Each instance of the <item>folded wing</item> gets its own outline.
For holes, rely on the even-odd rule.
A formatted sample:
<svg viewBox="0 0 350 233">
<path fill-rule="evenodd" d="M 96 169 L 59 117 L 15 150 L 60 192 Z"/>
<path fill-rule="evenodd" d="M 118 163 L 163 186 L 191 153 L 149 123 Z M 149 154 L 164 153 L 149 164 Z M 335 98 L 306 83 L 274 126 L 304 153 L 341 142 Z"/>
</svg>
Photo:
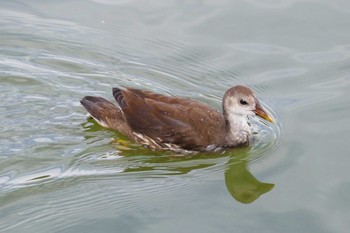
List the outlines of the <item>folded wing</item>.
<svg viewBox="0 0 350 233">
<path fill-rule="evenodd" d="M 130 88 L 125 90 L 114 88 L 113 95 L 123 113 L 125 121 L 130 128 L 130 130 L 134 132 L 136 137 L 143 138 L 147 140 L 152 140 L 156 144 L 163 146 L 167 144 L 175 144 L 185 149 L 199 149 L 222 140 L 218 138 L 219 133 L 224 127 L 224 119 L 222 114 L 206 105 L 195 101 L 182 98 L 176 98 L 153 93 L 148 91 L 144 91 Z"/>
</svg>

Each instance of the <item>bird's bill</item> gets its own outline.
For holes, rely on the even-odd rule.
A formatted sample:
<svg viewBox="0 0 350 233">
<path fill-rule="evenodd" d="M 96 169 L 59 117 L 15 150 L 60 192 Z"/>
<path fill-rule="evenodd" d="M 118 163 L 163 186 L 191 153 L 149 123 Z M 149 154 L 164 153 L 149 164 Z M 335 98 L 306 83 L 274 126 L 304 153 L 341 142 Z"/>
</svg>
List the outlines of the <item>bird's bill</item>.
<svg viewBox="0 0 350 233">
<path fill-rule="evenodd" d="M 256 105 L 256 109 L 253 112 L 258 116 L 268 121 L 273 123 L 273 120 L 271 116 L 266 113 L 266 112 L 259 103 Z"/>
</svg>

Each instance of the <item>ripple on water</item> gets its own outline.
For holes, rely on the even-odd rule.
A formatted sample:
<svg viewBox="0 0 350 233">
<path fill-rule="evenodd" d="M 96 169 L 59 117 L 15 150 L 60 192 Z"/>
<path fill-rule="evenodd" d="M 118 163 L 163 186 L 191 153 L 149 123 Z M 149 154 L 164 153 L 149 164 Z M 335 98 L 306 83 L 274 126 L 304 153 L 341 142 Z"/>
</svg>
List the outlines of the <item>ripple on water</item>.
<svg viewBox="0 0 350 233">
<path fill-rule="evenodd" d="M 206 173 L 191 171 L 191 175 L 184 179 L 179 176 L 174 176 L 164 175 L 162 180 L 160 178 L 161 171 L 158 177 L 154 176 L 156 172 L 147 175 L 147 170 L 136 172 L 123 172 L 123 170 L 119 170 L 114 166 L 109 165 L 109 169 L 105 168 L 99 170 L 92 167 L 87 169 L 82 169 L 73 164 L 70 168 L 58 167 L 45 170 L 33 171 L 27 174 L 22 174 L 13 179 L 1 177 L 0 180 L 6 182 L 6 186 L 1 185 L 5 193 L 9 192 L 6 198 L 6 202 L 0 203 L 3 209 L 12 203 L 21 200 L 22 204 L 28 207 L 28 212 L 39 213 L 41 217 L 39 221 L 48 222 L 59 225 L 60 221 L 63 221 L 64 213 L 84 213 L 87 208 L 92 211 L 103 216 L 109 211 L 113 213 L 127 213 L 140 210 L 150 202 L 162 201 L 162 199 L 175 198 L 179 195 L 186 195 L 186 192 L 203 187 L 203 182 L 208 182 L 215 178 Z M 174 159 L 178 162 L 165 159 L 169 161 L 159 165 L 159 169 L 162 167 L 168 171 L 171 167 L 180 168 L 196 166 L 203 163 L 214 164 L 219 163 L 218 159 L 215 161 L 203 160 L 199 163 L 194 160 L 184 161 L 180 159 Z M 20 224 L 37 219 L 38 214 L 28 214 L 26 219 L 16 218 Z M 10 221 L 2 225 L 2 229 L 11 229 L 14 225 Z M 75 223 L 76 219 L 65 219 L 67 226 Z M 32 205 L 31 203 L 38 203 L 39 198 L 41 205 Z M 106 205 L 112 207 L 112 209 L 105 210 Z M 156 190 L 157 200 L 153 199 Z M 122 157 L 117 157 L 114 161 L 115 162 Z M 92 158 L 86 158 L 85 163 Z M 132 163 L 127 166 L 132 168 Z M 79 164 L 85 164 L 81 160 Z M 197 180 L 201 180 L 201 182 L 193 182 Z M 30 203 L 25 200 L 30 199 Z M 15 214 L 11 212 L 7 214 Z M 99 184 L 97 188 L 96 183 Z"/>
<path fill-rule="evenodd" d="M 28 223 L 49 223 L 54 232 L 74 225 L 78 219 L 67 218 L 66 214 L 90 217 L 91 212 L 103 218 L 110 214 L 136 212 L 147 206 L 154 206 L 159 202 L 178 197 L 194 190 L 199 191 L 206 188 L 206 183 L 215 180 L 223 180 L 224 172 L 227 168 L 227 161 L 237 156 L 237 161 L 245 160 L 250 162 L 267 156 L 279 146 L 281 125 L 277 124 L 273 126 L 267 125 L 257 120 L 253 121 L 259 133 L 251 147 L 246 150 L 235 150 L 222 154 L 201 154 L 197 156 L 179 157 L 167 152 L 155 152 L 132 143 L 121 136 L 98 126 L 90 121 L 84 127 L 85 113 L 78 101 L 84 95 L 101 95 L 111 99 L 110 90 L 112 86 L 136 86 L 174 95 L 192 97 L 220 106 L 222 96 L 228 87 L 235 84 L 243 74 L 239 72 L 231 62 L 225 61 L 228 56 L 223 49 L 211 48 L 203 45 L 189 46 L 178 41 L 166 43 L 156 39 L 145 42 L 150 48 L 166 51 L 157 57 L 151 57 L 152 51 L 143 57 L 125 53 L 117 45 L 114 49 L 105 48 L 97 43 L 87 42 L 86 33 L 98 40 L 98 32 L 62 21 L 48 21 L 35 17 L 8 12 L 8 19 L 20 21 L 21 28 L 11 28 L 0 35 L 0 40 L 6 46 L 5 57 L 0 58 L 0 65 L 6 72 L 6 77 L 0 81 L 12 90 L 0 94 L 5 103 L 1 108 L 2 123 L 7 127 L 0 130 L 6 137 L 6 141 L 1 139 L 7 146 L 0 148 L 6 153 L 0 165 L 0 186 L 3 191 L 0 206 L 7 212 L 9 221 L 0 226 L 3 231 Z M 257 44 L 235 44 L 233 49 L 264 54 L 285 53 L 286 49 L 271 45 Z M 257 93 L 269 93 L 269 87 L 256 86 Z M 280 118 L 278 112 L 267 108 L 278 123 Z M 18 217 L 16 205 L 21 205 L 24 210 Z M 23 49 L 19 52 L 16 44 L 23 44 Z M 271 105 L 274 110 L 277 104 L 270 101 Z M 113 139 L 125 139 L 115 143 Z M 15 30 L 19 32 L 15 34 L 9 32 Z M 11 25 L 18 25 L 12 21 Z"/>
<path fill-rule="evenodd" d="M 282 78 L 294 77 L 302 75 L 306 73 L 307 73 L 308 70 L 304 68 L 290 68 L 286 69 L 274 70 L 262 73 L 256 76 L 254 79 L 259 80 L 259 79 L 268 80 L 273 80 Z"/>
<path fill-rule="evenodd" d="M 344 60 L 348 58 L 348 55 L 337 51 L 327 51 L 325 52 L 319 52 L 307 53 L 299 54 L 294 57 L 295 59 L 296 60 L 305 63 L 311 63 L 318 64 L 327 63 L 331 63 L 338 62 Z"/>
<path fill-rule="evenodd" d="M 289 49 L 273 45 L 266 44 L 252 43 L 241 43 L 239 44 L 237 43 L 229 45 L 234 49 L 235 49 L 246 52 L 262 54 L 274 54 L 285 53 L 289 52 Z"/>
</svg>

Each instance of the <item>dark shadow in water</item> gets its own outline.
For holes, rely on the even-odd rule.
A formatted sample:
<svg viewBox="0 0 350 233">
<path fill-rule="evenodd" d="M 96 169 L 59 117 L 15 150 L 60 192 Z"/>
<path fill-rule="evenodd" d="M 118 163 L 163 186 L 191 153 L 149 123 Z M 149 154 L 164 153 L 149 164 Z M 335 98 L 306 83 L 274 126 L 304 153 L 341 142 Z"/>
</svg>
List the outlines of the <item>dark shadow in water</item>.
<svg viewBox="0 0 350 233">
<path fill-rule="evenodd" d="M 243 160 L 237 161 L 237 158 L 232 150 L 229 156 L 225 155 L 229 160 L 226 164 L 226 168 L 224 174 L 226 187 L 229 192 L 234 199 L 242 203 L 248 204 L 253 202 L 261 196 L 261 195 L 270 191 L 274 188 L 274 184 L 262 182 L 255 178 L 251 173 L 248 168 L 248 164 L 247 160 Z M 153 164 L 153 166 L 141 166 L 134 168 L 128 168 L 123 172 L 141 172 L 159 170 L 159 167 L 162 167 L 167 170 L 166 175 L 172 175 L 185 174 L 197 169 L 201 169 L 209 167 L 216 165 L 216 163 L 202 163 L 198 162 L 198 161 L 207 159 L 218 158 L 218 154 L 211 155 L 207 155 L 201 154 L 193 156 L 196 158 L 185 158 L 173 160 L 174 163 L 181 160 L 182 161 L 197 160 L 198 163 L 194 165 L 186 167 L 166 167 L 166 163 L 171 163 L 170 159 L 164 158 L 146 159 L 147 164 Z M 165 166 L 161 166 L 163 162 Z M 222 157 L 224 155 L 219 155 Z"/>
<path fill-rule="evenodd" d="M 227 189 L 234 199 L 242 203 L 248 204 L 253 202 L 263 194 L 268 192 L 273 189 L 274 184 L 261 182 L 255 178 L 248 168 L 248 159 L 250 148 L 237 148 L 228 150 L 223 153 L 201 153 L 194 155 L 180 156 L 174 156 L 174 152 L 160 151 L 153 151 L 147 148 L 134 144 L 118 133 L 116 133 L 115 136 L 125 142 L 125 138 L 127 144 L 123 146 L 129 150 L 118 150 L 120 151 L 119 155 L 128 157 L 144 155 L 142 163 L 134 167 L 129 167 L 124 170 L 124 173 L 154 171 L 162 171 L 161 174 L 166 176 L 173 175 L 186 174 L 197 169 L 201 169 L 213 166 L 219 163 L 217 159 L 221 158 L 220 163 L 224 157 L 228 160 L 224 174 Z M 104 128 L 99 126 L 92 120 L 88 120 L 89 124 L 82 126 L 85 128 L 85 132 L 95 132 Z M 121 144 L 116 139 L 115 146 L 117 147 Z M 88 139 L 90 137 L 86 135 Z"/>
</svg>

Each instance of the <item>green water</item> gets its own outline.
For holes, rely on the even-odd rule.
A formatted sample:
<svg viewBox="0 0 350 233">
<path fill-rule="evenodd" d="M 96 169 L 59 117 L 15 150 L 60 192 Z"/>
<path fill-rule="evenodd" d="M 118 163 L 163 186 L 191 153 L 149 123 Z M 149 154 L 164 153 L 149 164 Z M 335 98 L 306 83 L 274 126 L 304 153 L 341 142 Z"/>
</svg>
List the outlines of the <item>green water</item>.
<svg viewBox="0 0 350 233">
<path fill-rule="evenodd" d="M 350 100 L 350 29 L 350 4 L 346 1 L 308 1 L 304 0 L 270 1 L 170 1 L 102 0 L 34 1 L 1 1 L 0 9 L 0 232 L 256 232 L 347 232 L 350 227 L 350 181 L 348 143 Z M 253 127 L 258 133 L 251 147 L 228 150 L 223 153 L 182 156 L 168 152 L 156 152 L 136 145 L 118 133 L 104 129 L 88 118 L 79 101 L 84 95 L 97 95 L 112 100 L 111 88 L 126 86 L 152 90 L 160 93 L 196 99 L 220 110 L 222 94 L 230 87 L 237 84 L 245 84 L 252 88 L 276 120 L 276 124 L 270 126 L 252 118 Z"/>
</svg>

